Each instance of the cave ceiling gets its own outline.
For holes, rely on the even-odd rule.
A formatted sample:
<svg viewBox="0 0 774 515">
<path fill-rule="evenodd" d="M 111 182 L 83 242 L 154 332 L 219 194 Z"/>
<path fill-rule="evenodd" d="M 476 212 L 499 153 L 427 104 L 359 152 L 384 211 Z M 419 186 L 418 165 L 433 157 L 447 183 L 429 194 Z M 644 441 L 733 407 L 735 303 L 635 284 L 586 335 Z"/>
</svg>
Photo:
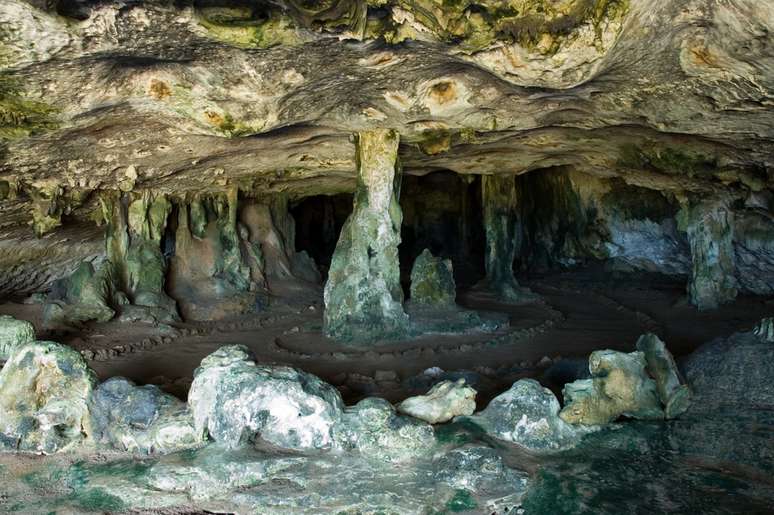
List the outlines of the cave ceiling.
<svg viewBox="0 0 774 515">
<path fill-rule="evenodd" d="M 774 2 L 757 0 L 388 0 L 173 1 L 5 0 L 0 4 L 0 176 L 7 189 L 32 196 L 117 189 L 155 189 L 175 195 L 236 186 L 247 192 L 283 191 L 299 196 L 352 190 L 355 179 L 354 132 L 383 127 L 395 128 L 401 136 L 400 157 L 405 173 L 419 174 L 445 169 L 464 174 L 521 173 L 560 165 L 603 176 L 619 176 L 631 184 L 680 193 L 728 192 L 736 196 L 773 187 L 774 170 Z"/>
</svg>

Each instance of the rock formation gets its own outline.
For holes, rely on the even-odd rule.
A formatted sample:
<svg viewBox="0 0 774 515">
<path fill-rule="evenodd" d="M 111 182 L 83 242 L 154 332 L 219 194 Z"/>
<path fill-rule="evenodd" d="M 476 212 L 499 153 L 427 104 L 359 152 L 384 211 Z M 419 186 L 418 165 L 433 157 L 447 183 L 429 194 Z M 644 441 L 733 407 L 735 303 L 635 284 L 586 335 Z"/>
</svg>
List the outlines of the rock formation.
<svg viewBox="0 0 774 515">
<path fill-rule="evenodd" d="M 414 261 L 411 273 L 411 281 L 410 298 L 412 302 L 425 306 L 440 308 L 454 306 L 456 295 L 456 287 L 452 271 L 452 265 L 450 260 L 446 260 L 433 256 L 427 248 Z"/>
<path fill-rule="evenodd" d="M 401 213 L 398 198 L 400 187 L 400 168 L 397 158 L 399 136 L 392 130 L 377 130 L 358 134 L 357 146 L 358 182 L 352 214 L 344 226 L 334 254 L 325 289 L 325 333 L 328 337 L 347 342 L 397 338 L 408 334 L 409 322 L 402 306 L 403 292 L 401 288 L 397 247 L 400 242 Z"/>
<path fill-rule="evenodd" d="M 31 323 L 23 320 L 19 320 L 7 315 L 2 315 L 0 318 L 0 360 L 4 361 L 8 359 L 15 350 L 20 347 L 35 340 L 35 330 Z"/>
<path fill-rule="evenodd" d="M 477 392 L 466 384 L 464 379 L 460 379 L 455 382 L 449 381 L 441 381 L 435 385 L 424 395 L 407 398 L 397 406 L 398 411 L 433 424 L 446 422 L 458 416 L 467 416 L 472 415 L 476 407 L 475 398 Z"/>
<path fill-rule="evenodd" d="M 644 354 L 647 371 L 655 380 L 659 397 L 664 407 L 665 416 L 669 419 L 674 418 L 685 412 L 689 407 L 691 395 L 690 389 L 681 380 L 680 374 L 673 357 L 666 347 L 664 342 L 653 333 L 640 336 L 636 344 L 636 349 Z"/>
</svg>

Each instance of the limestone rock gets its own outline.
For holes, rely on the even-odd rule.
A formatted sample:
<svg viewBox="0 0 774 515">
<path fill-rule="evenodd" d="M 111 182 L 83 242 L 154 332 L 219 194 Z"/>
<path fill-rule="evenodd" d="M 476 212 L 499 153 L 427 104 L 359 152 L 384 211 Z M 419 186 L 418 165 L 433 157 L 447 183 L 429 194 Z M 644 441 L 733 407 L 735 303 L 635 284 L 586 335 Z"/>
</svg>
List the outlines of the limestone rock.
<svg viewBox="0 0 774 515">
<path fill-rule="evenodd" d="M 94 393 L 91 410 L 93 418 L 94 440 L 121 450 L 148 454 L 173 452 L 202 445 L 203 441 L 201 434 L 195 431 L 192 418 L 185 403 L 163 392 L 156 385 L 137 386 L 130 380 L 120 377 L 113 377 L 98 386 Z"/>
<path fill-rule="evenodd" d="M 35 340 L 35 331 L 33 325 L 29 322 L 23 320 L 19 320 L 7 315 L 0 315 L 0 360 L 7 360 L 16 349 L 25 344 Z"/>
<path fill-rule="evenodd" d="M 345 342 L 371 342 L 381 339 L 393 339 L 403 337 L 408 333 L 408 317 L 402 308 L 403 294 L 400 279 L 398 252 L 402 215 L 398 199 L 400 170 L 397 165 L 399 134 L 390 130 L 375 130 L 359 134 L 357 143 L 358 169 L 358 182 L 355 194 L 353 211 L 342 229 L 332 260 L 324 293 L 325 306 L 324 331 L 328 337 Z"/>
<path fill-rule="evenodd" d="M 714 202 L 706 201 L 684 206 L 678 217 L 679 227 L 686 232 L 691 247 L 692 268 L 688 291 L 691 302 L 700 310 L 709 310 L 731 301 L 737 296 L 738 284 L 735 275 L 735 256 L 733 244 L 734 236 L 734 213 L 724 201 L 719 200 Z"/>
<path fill-rule="evenodd" d="M 592 378 L 568 383 L 563 390 L 565 405 L 560 414 L 563 420 L 572 424 L 599 425 L 611 422 L 622 416 L 641 419 L 662 419 L 664 414 L 659 401 L 656 384 L 647 374 L 645 355 L 641 352 L 625 353 L 609 350 L 594 351 L 589 358 L 589 368 Z"/>
<path fill-rule="evenodd" d="M 435 307 L 445 307 L 455 305 L 456 287 L 452 271 L 452 264 L 450 260 L 433 256 L 429 249 L 425 249 L 415 260 L 411 273 L 411 279 L 410 296 L 412 303 Z"/>
<path fill-rule="evenodd" d="M 669 419 L 674 418 L 685 412 L 690 405 L 691 393 L 687 385 L 682 383 L 678 369 L 673 357 L 664 344 L 655 334 L 649 333 L 640 337 L 636 344 L 637 350 L 643 353 L 646 361 L 647 371 L 655 380 L 659 397 L 664 407 L 665 417 Z"/>
<path fill-rule="evenodd" d="M 551 391 L 541 386 L 537 381 L 530 379 L 523 379 L 514 383 L 510 389 L 494 398 L 484 410 L 470 417 L 462 417 L 458 420 L 468 420 L 480 427 L 490 436 L 513 443 L 537 453 L 564 450 L 577 444 L 586 432 L 567 423 L 559 417 L 559 402 Z"/>
<path fill-rule="evenodd" d="M 465 379 L 460 379 L 456 381 L 443 381 L 436 384 L 424 395 L 407 398 L 397 406 L 398 411 L 433 424 L 446 422 L 457 416 L 467 416 L 472 415 L 476 407 L 475 397 L 477 392 L 466 384 Z"/>
<path fill-rule="evenodd" d="M 418 420 L 397 415 L 392 405 L 387 400 L 371 397 L 362 400 L 352 407 L 347 409 L 337 429 L 337 439 L 341 448 L 355 450 L 368 459 L 397 463 L 407 462 L 427 455 L 435 447 L 435 436 L 431 426 Z"/>
<path fill-rule="evenodd" d="M 231 448 L 261 440 L 285 449 L 315 449 L 328 448 L 333 445 L 333 426 L 339 422 L 343 408 L 341 397 L 335 389 L 315 376 L 289 367 L 256 365 L 245 346 L 225 346 L 203 359 L 197 370 L 187 398 L 197 432 Z"/>
<path fill-rule="evenodd" d="M 53 342 L 38 341 L 28 344 L 14 351 L 0 373 L 0 448 L 52 453 L 79 445 L 90 437 L 92 431 L 89 404 L 96 382 L 95 374 L 87 365 L 79 353 L 69 347 Z"/>
<path fill-rule="evenodd" d="M 774 318 L 770 317 L 761 320 L 756 326 L 753 332 L 757 337 L 763 341 L 770 343 L 774 343 Z"/>
<path fill-rule="evenodd" d="M 44 307 L 44 322 L 48 325 L 62 324 L 67 325 L 76 324 L 89 321 L 106 322 L 115 317 L 115 312 L 109 305 L 112 292 L 112 283 L 107 266 L 102 266 L 97 272 L 91 262 L 82 262 L 70 276 L 54 282 L 51 292 Z"/>
</svg>

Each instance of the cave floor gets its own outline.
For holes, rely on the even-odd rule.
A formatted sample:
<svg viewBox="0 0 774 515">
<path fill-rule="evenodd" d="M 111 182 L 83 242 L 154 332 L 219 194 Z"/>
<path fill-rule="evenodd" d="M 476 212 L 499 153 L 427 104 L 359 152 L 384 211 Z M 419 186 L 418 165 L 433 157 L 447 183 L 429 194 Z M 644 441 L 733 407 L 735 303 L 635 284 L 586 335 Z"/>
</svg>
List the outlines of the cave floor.
<svg viewBox="0 0 774 515">
<path fill-rule="evenodd" d="M 602 268 L 592 268 L 521 279 L 522 283 L 541 295 L 543 301 L 512 306 L 475 290 L 460 291 L 457 302 L 468 309 L 507 314 L 511 325 L 491 333 L 478 331 L 465 334 L 429 334 L 411 340 L 363 347 L 341 346 L 322 336 L 322 291 L 285 283 L 276 289 L 283 293 L 261 313 L 241 315 L 217 322 L 176 324 L 173 329 L 155 327 L 149 324 L 112 322 L 92 325 L 77 332 L 39 333 L 39 338 L 56 340 L 96 354 L 90 364 L 102 379 L 121 375 L 141 384 L 153 383 L 184 399 L 195 369 L 203 357 L 226 344 L 244 344 L 252 350 L 259 361 L 292 365 L 313 373 L 338 387 L 348 404 L 373 394 L 395 402 L 426 387 L 415 378 L 425 370 L 436 366 L 446 371 L 473 370 L 481 407 L 519 378 L 534 377 L 559 394 L 563 382 L 573 379 L 545 369 L 560 360 L 577 363 L 595 349 L 632 350 L 638 336 L 648 331 L 660 334 L 678 359 L 708 340 L 750 328 L 758 319 L 771 313 L 774 301 L 746 296 L 713 312 L 700 312 L 686 303 L 683 284 L 662 276 L 611 273 Z M 0 313 L 28 319 L 40 329 L 40 304 L 5 303 L 0 306 Z"/>
</svg>

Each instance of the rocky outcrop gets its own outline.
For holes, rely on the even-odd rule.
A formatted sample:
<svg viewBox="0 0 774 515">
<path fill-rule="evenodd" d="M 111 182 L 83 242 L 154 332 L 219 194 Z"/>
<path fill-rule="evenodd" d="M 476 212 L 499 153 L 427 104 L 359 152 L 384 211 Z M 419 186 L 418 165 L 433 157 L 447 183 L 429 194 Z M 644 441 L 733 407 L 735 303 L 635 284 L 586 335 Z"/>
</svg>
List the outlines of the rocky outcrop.
<svg viewBox="0 0 774 515">
<path fill-rule="evenodd" d="M 760 321 L 756 326 L 753 331 L 756 336 L 762 341 L 770 343 L 774 343 L 774 318 L 769 317 Z"/>
<path fill-rule="evenodd" d="M 46 299 L 43 314 L 45 323 L 50 326 L 79 324 L 87 321 L 107 322 L 115 316 L 115 311 L 111 306 L 113 299 L 113 281 L 108 266 L 102 265 L 97 271 L 90 262 L 82 262 L 70 276 L 53 282 L 52 288 Z"/>
<path fill-rule="evenodd" d="M 145 454 L 174 452 L 199 446 L 204 443 L 203 436 L 194 429 L 193 419 L 185 403 L 163 392 L 156 385 L 137 386 L 130 380 L 120 377 L 113 377 L 99 385 L 94 391 L 91 401 L 90 410 L 92 415 L 94 439 L 100 444 L 120 450 Z"/>
<path fill-rule="evenodd" d="M 88 367 L 79 353 L 68 347 L 54 342 L 33 342 L 15 350 L 0 372 L 0 448 L 15 450 L 54 453 L 80 445 L 91 437 L 92 432 L 89 402 L 96 384 L 96 375 Z"/>
<path fill-rule="evenodd" d="M 289 367 L 256 365 L 245 346 L 225 346 L 206 357 L 196 371 L 188 396 L 188 402 L 197 432 L 230 448 L 262 441 L 286 449 L 324 449 L 334 446 L 333 429 L 342 416 L 343 404 L 340 395 L 334 388 L 312 375 Z"/>
<path fill-rule="evenodd" d="M 29 322 L 23 320 L 19 320 L 7 315 L 0 315 L 0 361 L 5 361 L 20 347 L 35 340 L 35 331 L 33 325 Z"/>
<path fill-rule="evenodd" d="M 446 422 L 458 416 L 467 416 L 472 415 L 476 407 L 475 399 L 477 392 L 466 384 L 463 378 L 456 381 L 442 381 L 437 383 L 424 395 L 407 398 L 397 406 L 398 411 L 433 424 Z"/>
<path fill-rule="evenodd" d="M 456 287 L 453 275 L 451 261 L 433 256 L 429 249 L 425 249 L 416 259 L 411 270 L 411 277 L 410 296 L 411 302 L 423 306 L 439 308 L 455 306 Z"/>
<path fill-rule="evenodd" d="M 680 374 L 674 359 L 666 347 L 664 342 L 654 334 L 650 333 L 640 337 L 636 344 L 637 350 L 643 353 L 646 361 L 647 371 L 655 380 L 659 397 L 664 407 L 665 417 L 669 419 L 677 417 L 686 411 L 690 405 L 691 395 L 690 389 L 681 380 Z"/>
<path fill-rule="evenodd" d="M 541 386 L 537 381 L 530 379 L 522 379 L 513 384 L 510 389 L 494 398 L 484 410 L 470 417 L 460 417 L 460 420 L 468 420 L 481 428 L 490 436 L 516 444 L 530 451 L 538 453 L 552 452 L 570 448 L 576 445 L 587 431 L 569 424 L 559 417 L 559 402 L 551 391 Z"/>
<path fill-rule="evenodd" d="M 434 432 L 430 425 L 411 418 L 397 415 L 393 406 L 386 400 L 379 398 L 366 398 L 346 410 L 337 428 L 336 437 L 339 447 L 345 450 L 355 450 L 368 459 L 396 463 L 405 463 L 427 456 L 434 448 L 436 444 Z"/>
<path fill-rule="evenodd" d="M 713 309 L 734 299 L 738 292 L 738 285 L 735 274 L 735 257 L 733 244 L 734 234 L 734 214 L 725 201 L 703 202 L 685 204 L 678 217 L 680 228 L 686 232 L 691 250 L 692 267 L 688 290 L 690 301 L 701 310 Z"/>
<path fill-rule="evenodd" d="M 398 245 L 400 241 L 401 211 L 398 202 L 400 170 L 397 160 L 399 136 L 392 130 L 376 130 L 359 134 L 357 143 L 358 183 L 354 199 L 353 211 L 344 226 L 334 253 L 324 294 L 325 305 L 324 332 L 328 337 L 345 342 L 372 342 L 376 340 L 400 338 L 408 334 L 408 317 L 402 307 L 403 296 L 398 259 Z"/>
<path fill-rule="evenodd" d="M 622 416 L 640 419 L 662 419 L 664 415 L 659 399 L 656 383 L 647 375 L 645 354 L 641 352 L 624 353 L 610 350 L 594 351 L 589 358 L 589 368 L 592 378 L 579 380 L 565 385 L 563 390 L 564 406 L 560 414 L 562 420 L 572 424 L 601 425 L 611 422 Z M 679 403 L 673 408 L 678 412 Z"/>
</svg>

